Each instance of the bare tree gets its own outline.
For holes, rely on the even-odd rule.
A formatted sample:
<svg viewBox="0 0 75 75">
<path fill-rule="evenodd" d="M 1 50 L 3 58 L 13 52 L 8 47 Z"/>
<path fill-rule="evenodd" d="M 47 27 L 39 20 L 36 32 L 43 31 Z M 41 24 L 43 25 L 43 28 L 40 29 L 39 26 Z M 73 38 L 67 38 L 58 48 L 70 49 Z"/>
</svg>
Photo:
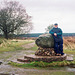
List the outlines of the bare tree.
<svg viewBox="0 0 75 75">
<path fill-rule="evenodd" d="M 9 35 L 10 34 L 17 33 L 15 32 L 20 31 L 20 33 L 23 32 L 23 29 L 26 34 L 25 30 L 26 31 L 28 31 L 28 32 L 32 29 L 31 16 L 30 16 L 26 13 L 26 9 L 21 5 L 18 3 L 20 2 L 12 1 L 7 2 L 9 1 L 5 1 L 3 5 L 0 9 L 0 29 L 3 33 L 6 39 L 8 39 Z M 25 28 L 29 28 L 29 30 L 28 30 Z"/>
<path fill-rule="evenodd" d="M 49 31 L 53 28 L 53 24 L 51 24 L 45 29 L 47 34 L 48 32 L 49 34 Z"/>
</svg>

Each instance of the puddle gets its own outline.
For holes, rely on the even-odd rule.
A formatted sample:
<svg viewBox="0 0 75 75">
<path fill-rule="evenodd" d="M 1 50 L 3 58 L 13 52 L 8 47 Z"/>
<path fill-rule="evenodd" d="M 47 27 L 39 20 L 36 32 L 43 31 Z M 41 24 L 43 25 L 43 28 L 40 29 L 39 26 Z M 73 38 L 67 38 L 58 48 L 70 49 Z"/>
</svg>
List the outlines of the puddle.
<svg viewBox="0 0 75 75">
<path fill-rule="evenodd" d="M 68 66 L 67 71 L 74 72 L 75 72 L 75 68 L 71 68 L 69 67 Z"/>
</svg>

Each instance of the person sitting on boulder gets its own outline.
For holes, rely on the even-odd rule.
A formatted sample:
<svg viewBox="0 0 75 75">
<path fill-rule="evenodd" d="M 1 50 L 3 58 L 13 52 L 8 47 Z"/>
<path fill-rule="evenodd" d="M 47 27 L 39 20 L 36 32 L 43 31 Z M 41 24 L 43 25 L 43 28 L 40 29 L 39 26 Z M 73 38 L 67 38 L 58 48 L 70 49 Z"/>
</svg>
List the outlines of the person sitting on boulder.
<svg viewBox="0 0 75 75">
<path fill-rule="evenodd" d="M 58 25 L 59 24 L 55 23 L 53 28 L 49 31 L 50 35 L 51 33 L 54 39 L 54 50 L 56 54 L 56 56 L 64 55 L 63 50 L 63 44 L 62 31 L 59 27 L 58 29 Z"/>
</svg>

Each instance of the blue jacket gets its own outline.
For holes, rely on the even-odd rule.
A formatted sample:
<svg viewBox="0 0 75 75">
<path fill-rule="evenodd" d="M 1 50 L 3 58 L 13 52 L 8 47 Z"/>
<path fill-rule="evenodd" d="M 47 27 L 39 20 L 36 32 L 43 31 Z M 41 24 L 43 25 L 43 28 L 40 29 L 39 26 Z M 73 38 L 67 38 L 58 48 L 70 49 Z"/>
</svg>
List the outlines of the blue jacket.
<svg viewBox="0 0 75 75">
<path fill-rule="evenodd" d="M 62 30 L 60 28 L 56 28 L 54 27 L 48 32 L 53 35 L 54 39 L 54 41 L 58 42 L 63 40 L 62 37 Z M 56 35 L 58 36 L 54 36 L 54 33 L 58 34 Z"/>
</svg>

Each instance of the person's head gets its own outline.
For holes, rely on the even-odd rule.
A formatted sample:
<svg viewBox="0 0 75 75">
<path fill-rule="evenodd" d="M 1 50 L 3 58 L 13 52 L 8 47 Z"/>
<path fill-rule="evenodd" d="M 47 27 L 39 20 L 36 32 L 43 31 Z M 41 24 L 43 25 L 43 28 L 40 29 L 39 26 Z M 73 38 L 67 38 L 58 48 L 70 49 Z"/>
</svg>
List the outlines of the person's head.
<svg viewBox="0 0 75 75">
<path fill-rule="evenodd" d="M 58 26 L 57 22 L 56 24 L 55 22 L 54 27 L 57 28 Z"/>
</svg>

